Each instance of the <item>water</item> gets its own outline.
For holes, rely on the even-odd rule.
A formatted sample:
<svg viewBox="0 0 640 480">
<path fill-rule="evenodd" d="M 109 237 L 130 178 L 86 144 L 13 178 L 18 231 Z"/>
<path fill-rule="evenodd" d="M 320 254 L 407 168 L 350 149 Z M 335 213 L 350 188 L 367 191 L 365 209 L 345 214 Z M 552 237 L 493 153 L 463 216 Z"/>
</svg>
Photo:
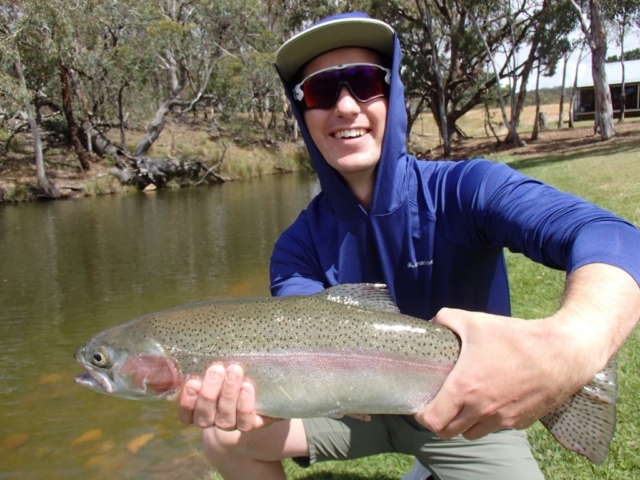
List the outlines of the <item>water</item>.
<svg viewBox="0 0 640 480">
<path fill-rule="evenodd" d="M 201 454 L 198 429 L 178 424 L 174 405 L 167 402 L 135 402 L 97 394 L 74 384 L 73 378 L 82 371 L 73 358 L 75 349 L 95 333 L 144 313 L 211 298 L 268 296 L 268 261 L 274 241 L 320 189 L 315 176 L 287 175 L 213 187 L 14 206 L 0 207 L 0 478 L 131 479 L 200 478 L 207 469 Z"/>
</svg>

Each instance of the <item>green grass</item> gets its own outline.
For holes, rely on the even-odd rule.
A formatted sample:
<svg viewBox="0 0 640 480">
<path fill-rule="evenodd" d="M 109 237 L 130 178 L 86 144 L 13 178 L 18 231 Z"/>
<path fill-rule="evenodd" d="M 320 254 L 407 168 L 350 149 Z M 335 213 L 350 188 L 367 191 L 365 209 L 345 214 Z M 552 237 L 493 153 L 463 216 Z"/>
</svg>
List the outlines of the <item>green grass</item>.
<svg viewBox="0 0 640 480">
<path fill-rule="evenodd" d="M 640 143 L 620 144 L 611 142 L 563 155 L 554 155 L 520 160 L 502 156 L 499 161 L 506 163 L 528 175 L 587 199 L 624 217 L 636 224 L 640 223 Z M 637 328 L 618 354 L 619 386 L 618 413 L 616 434 L 606 462 L 598 468 L 582 457 L 566 450 L 557 443 L 539 422 L 528 430 L 534 454 L 546 478 L 555 480 L 572 479 L 611 479 L 619 480 L 640 478 L 640 421 L 637 416 L 640 409 L 640 332 Z M 557 308 L 564 281 L 564 273 L 547 269 L 518 255 L 506 253 L 512 290 L 513 315 L 523 318 L 536 318 L 550 314 Z M 285 464 L 289 479 L 320 480 L 359 480 L 370 479 L 385 480 L 398 479 L 410 469 L 412 459 L 405 455 L 395 454 L 377 456 L 349 462 L 328 462 L 303 470 L 288 460 Z M 220 480 L 219 475 L 212 473 L 209 480 Z"/>
<path fill-rule="evenodd" d="M 593 202 L 627 219 L 638 226 L 640 222 L 640 143 L 607 143 L 562 155 L 554 155 L 523 160 L 505 160 L 510 165 L 526 174 Z M 636 479 L 640 477 L 640 424 L 637 413 L 640 409 L 640 374 L 637 368 L 640 363 L 640 333 L 637 328 L 618 354 L 619 386 L 618 414 L 616 434 L 607 461 L 597 468 L 578 455 L 567 451 L 557 444 L 539 423 L 528 430 L 534 454 L 548 479 Z M 533 318 L 552 313 L 557 306 L 564 280 L 563 272 L 552 271 L 529 261 L 520 255 L 508 254 L 507 258 L 512 289 L 513 316 Z"/>
</svg>

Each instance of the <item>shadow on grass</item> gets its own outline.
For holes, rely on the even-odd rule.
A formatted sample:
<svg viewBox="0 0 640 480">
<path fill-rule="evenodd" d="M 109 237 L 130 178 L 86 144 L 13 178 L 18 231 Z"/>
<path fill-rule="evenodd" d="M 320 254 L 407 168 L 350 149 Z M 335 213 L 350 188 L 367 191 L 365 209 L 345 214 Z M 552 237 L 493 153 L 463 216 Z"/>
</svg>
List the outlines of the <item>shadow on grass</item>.
<svg viewBox="0 0 640 480">
<path fill-rule="evenodd" d="M 564 162 L 568 162 L 582 159 L 586 157 L 601 157 L 605 158 L 609 156 L 627 153 L 637 155 L 640 148 L 640 139 L 634 139 L 634 140 L 616 143 L 599 141 L 591 143 L 585 142 L 576 147 L 576 150 L 554 155 L 545 154 L 544 148 L 535 152 L 543 155 L 530 158 L 515 160 L 507 162 L 513 169 L 522 170 L 531 167 Z M 548 153 L 553 153 L 551 149 Z"/>
</svg>

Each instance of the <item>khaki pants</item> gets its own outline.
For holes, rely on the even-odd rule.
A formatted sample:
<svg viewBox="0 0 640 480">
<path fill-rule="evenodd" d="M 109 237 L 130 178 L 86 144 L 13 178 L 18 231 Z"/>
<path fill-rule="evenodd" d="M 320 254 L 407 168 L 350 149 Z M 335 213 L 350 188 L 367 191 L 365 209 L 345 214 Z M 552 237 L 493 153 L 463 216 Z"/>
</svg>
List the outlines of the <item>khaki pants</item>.
<svg viewBox="0 0 640 480">
<path fill-rule="evenodd" d="M 413 455 L 432 472 L 436 480 L 539 480 L 544 478 L 532 455 L 525 431 L 502 430 L 473 441 L 467 440 L 460 436 L 449 440 L 442 440 L 421 425 L 411 416 L 385 415 L 374 415 L 369 422 L 346 417 L 342 419 L 316 418 L 303 420 L 310 451 L 310 458 L 298 458 L 293 460 L 303 466 L 326 460 L 342 460 L 358 458 L 376 454 L 397 452 Z"/>
</svg>

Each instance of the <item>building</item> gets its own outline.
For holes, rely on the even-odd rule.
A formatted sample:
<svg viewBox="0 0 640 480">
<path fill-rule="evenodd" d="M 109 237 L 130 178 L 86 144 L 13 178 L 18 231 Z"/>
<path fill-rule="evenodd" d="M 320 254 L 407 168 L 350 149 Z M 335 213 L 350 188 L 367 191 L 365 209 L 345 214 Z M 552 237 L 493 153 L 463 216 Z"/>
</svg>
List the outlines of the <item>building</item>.
<svg viewBox="0 0 640 480">
<path fill-rule="evenodd" d="M 574 120 L 580 120 L 593 119 L 595 110 L 595 99 L 594 84 L 590 64 L 583 64 L 584 68 L 578 79 L 578 92 L 574 106 Z M 639 95 L 640 79 L 640 60 L 625 61 L 625 117 L 640 116 L 640 99 Z M 610 88 L 614 117 L 620 112 L 620 103 L 622 79 L 622 68 L 620 62 L 605 63 L 605 70 Z"/>
</svg>

